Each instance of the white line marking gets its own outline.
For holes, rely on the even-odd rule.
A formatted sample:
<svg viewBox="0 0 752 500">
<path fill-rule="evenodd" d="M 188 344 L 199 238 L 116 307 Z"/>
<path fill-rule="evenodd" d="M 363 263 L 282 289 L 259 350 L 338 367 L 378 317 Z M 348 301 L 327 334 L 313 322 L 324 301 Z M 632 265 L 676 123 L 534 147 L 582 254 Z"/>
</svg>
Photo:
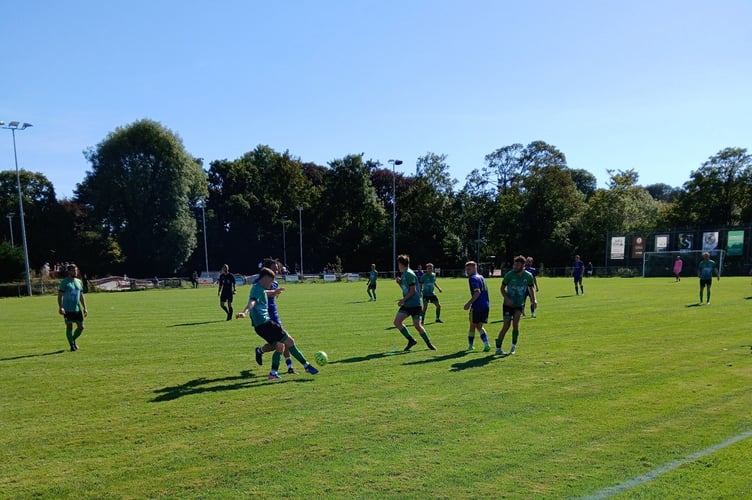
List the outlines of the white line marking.
<svg viewBox="0 0 752 500">
<path fill-rule="evenodd" d="M 692 462 L 745 439 L 752 437 L 752 429 L 727 440 L 695 453 L 683 459 L 673 461 L 649 472 L 645 474 L 629 480 L 618 485 L 606 488 L 592 495 L 583 497 L 583 500 L 595 500 L 604 499 L 623 492 L 633 487 L 653 480 L 663 474 L 674 470 L 685 464 Z"/>
</svg>

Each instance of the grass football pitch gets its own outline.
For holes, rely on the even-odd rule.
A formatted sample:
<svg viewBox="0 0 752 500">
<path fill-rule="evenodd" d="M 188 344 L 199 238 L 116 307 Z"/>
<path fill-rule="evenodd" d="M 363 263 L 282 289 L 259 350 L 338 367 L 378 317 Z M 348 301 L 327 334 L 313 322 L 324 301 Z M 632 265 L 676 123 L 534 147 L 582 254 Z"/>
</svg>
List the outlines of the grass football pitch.
<svg viewBox="0 0 752 500">
<path fill-rule="evenodd" d="M 330 362 L 315 376 L 301 373 L 267 381 L 270 356 L 258 367 L 252 349 L 261 343 L 246 320 L 225 321 L 214 288 L 88 294 L 89 315 L 78 352 L 69 352 L 55 296 L 0 300 L 4 323 L 0 359 L 0 497 L 5 498 L 603 498 L 749 498 L 752 493 L 752 286 L 749 278 L 725 278 L 713 284 L 712 305 L 698 305 L 698 279 L 585 279 L 585 296 L 575 296 L 570 279 L 540 279 L 538 318 L 523 317 L 517 355 L 502 357 L 483 352 L 479 337 L 474 352 L 466 352 L 468 287 L 465 279 L 440 279 L 443 324 L 434 323 L 434 308 L 430 305 L 425 325 L 438 351 L 428 351 L 422 341 L 408 353 L 401 352 L 406 342 L 392 325 L 400 290 L 391 280 L 379 281 L 377 302 L 369 302 L 364 283 L 291 284 L 278 300 L 282 321 L 310 361 L 319 349 L 328 352 Z M 493 344 L 501 325 L 499 279 L 489 279 L 492 310 L 487 330 Z M 234 306 L 239 312 L 247 298 L 249 286 L 239 287 Z M 511 331 L 502 347 L 510 348 Z"/>
</svg>

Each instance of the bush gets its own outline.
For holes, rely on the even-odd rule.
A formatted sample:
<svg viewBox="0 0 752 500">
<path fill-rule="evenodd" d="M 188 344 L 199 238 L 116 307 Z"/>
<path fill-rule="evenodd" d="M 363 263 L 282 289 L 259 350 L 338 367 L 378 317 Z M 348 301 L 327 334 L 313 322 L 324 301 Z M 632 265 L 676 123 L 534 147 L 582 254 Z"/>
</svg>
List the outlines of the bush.
<svg viewBox="0 0 752 500">
<path fill-rule="evenodd" d="M 619 277 L 628 277 L 626 278 L 639 276 L 641 275 L 636 269 L 630 268 L 618 268 L 616 272 L 616 276 Z"/>
<path fill-rule="evenodd" d="M 18 246 L 12 246 L 7 240 L 0 243 L 0 282 L 10 282 L 23 279 L 24 267 L 24 261 L 22 248 Z"/>
</svg>

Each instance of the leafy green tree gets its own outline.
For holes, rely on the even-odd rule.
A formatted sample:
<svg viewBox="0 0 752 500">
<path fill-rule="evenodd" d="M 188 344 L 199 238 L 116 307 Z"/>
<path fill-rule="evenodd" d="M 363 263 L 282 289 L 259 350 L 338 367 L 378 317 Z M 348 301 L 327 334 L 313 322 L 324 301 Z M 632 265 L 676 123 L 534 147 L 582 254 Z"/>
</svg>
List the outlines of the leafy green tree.
<svg viewBox="0 0 752 500">
<path fill-rule="evenodd" d="M 681 193 L 683 189 L 674 187 L 664 183 L 658 183 L 645 186 L 645 190 L 652 196 L 654 200 L 670 203 L 675 201 Z"/>
<path fill-rule="evenodd" d="M 23 279 L 24 271 L 24 258 L 21 246 L 11 245 L 9 241 L 0 241 L 0 282 L 10 282 Z"/>
<path fill-rule="evenodd" d="M 591 197 L 597 191 L 597 179 L 593 174 L 583 169 L 570 169 L 569 171 L 573 181 L 578 190 L 585 195 L 586 199 Z"/>
<path fill-rule="evenodd" d="M 371 260 L 372 250 L 377 244 L 377 237 L 384 234 L 390 220 L 371 182 L 371 172 L 378 164 L 371 161 L 364 161 L 362 155 L 349 155 L 330 162 L 324 176 L 324 188 L 321 195 L 321 202 L 315 211 L 318 217 L 314 224 L 316 233 L 323 236 L 320 240 L 319 253 L 323 252 L 324 263 L 335 261 L 336 257 L 340 258 L 345 268 L 367 269 Z"/>
<path fill-rule="evenodd" d="M 130 274 L 145 275 L 174 272 L 181 266 L 196 246 L 197 225 L 192 209 L 198 199 L 206 195 L 206 176 L 201 167 L 201 161 L 190 156 L 185 150 L 181 140 L 172 132 L 155 121 L 144 119 L 116 129 L 94 148 L 84 154 L 93 167 L 76 189 L 76 201 L 82 203 L 101 229 L 103 239 L 113 238 L 122 249 L 126 262 L 126 269 Z"/>
<path fill-rule="evenodd" d="M 726 148 L 710 158 L 691 174 L 690 180 L 684 184 L 684 190 L 677 198 L 668 221 L 672 226 L 689 226 L 718 227 L 748 224 L 752 219 L 752 157 L 744 148 Z"/>
</svg>

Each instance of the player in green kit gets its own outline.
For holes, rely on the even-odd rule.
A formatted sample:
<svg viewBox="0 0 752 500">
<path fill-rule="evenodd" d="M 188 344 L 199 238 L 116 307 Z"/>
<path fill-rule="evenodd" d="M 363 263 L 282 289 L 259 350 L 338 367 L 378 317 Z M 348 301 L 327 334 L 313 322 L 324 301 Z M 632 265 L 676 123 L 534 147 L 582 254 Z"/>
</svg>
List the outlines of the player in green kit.
<svg viewBox="0 0 752 500">
<path fill-rule="evenodd" d="M 699 303 L 702 304 L 703 300 L 703 289 L 707 286 L 707 299 L 706 304 L 710 303 L 712 279 L 714 275 L 720 279 L 715 261 L 711 260 L 709 252 L 704 252 L 702 256 L 703 258 L 698 265 L 698 276 L 700 280 Z"/>
<path fill-rule="evenodd" d="M 260 270 L 258 279 L 252 286 L 248 302 L 243 311 L 237 314 L 236 319 L 245 318 L 250 311 L 252 325 L 256 333 L 268 343 L 274 352 L 272 359 L 272 368 L 268 378 L 272 380 L 283 378 L 278 374 L 281 358 L 286 349 L 304 366 L 305 371 L 312 375 L 318 374 L 318 370 L 308 363 L 292 337 L 277 323 L 271 319 L 268 309 L 268 295 L 278 295 L 282 289 L 270 290 L 276 274 L 271 269 L 264 267 Z"/>
<path fill-rule="evenodd" d="M 378 272 L 375 264 L 371 264 L 371 268 L 368 281 L 367 288 L 367 292 L 369 296 L 369 301 L 376 301 L 376 289 L 378 276 Z"/>
<path fill-rule="evenodd" d="M 419 279 L 423 298 L 422 321 L 425 321 L 425 317 L 429 302 L 430 303 L 434 303 L 436 310 L 436 317 L 435 322 L 440 323 L 444 322 L 440 319 L 441 307 L 440 301 L 433 290 L 435 289 L 443 293 L 443 291 L 436 281 L 436 276 L 434 272 L 434 265 L 431 263 L 427 263 L 425 273 Z"/>
<path fill-rule="evenodd" d="M 66 267 L 66 276 L 61 282 L 58 289 L 58 311 L 65 319 L 67 340 L 68 340 L 71 352 L 78 351 L 77 341 L 84 329 L 84 318 L 88 313 L 83 291 L 83 284 L 81 280 L 77 278 L 77 268 L 74 264 Z M 77 325 L 75 332 L 73 330 L 73 322 Z"/>
<path fill-rule="evenodd" d="M 526 258 L 520 255 L 514 258 L 513 269 L 505 274 L 500 290 L 504 300 L 503 309 L 503 325 L 496 342 L 496 355 L 503 355 L 502 342 L 508 330 L 512 325 L 512 344 L 509 354 L 515 354 L 516 346 L 519 335 L 519 322 L 524 307 L 526 296 L 530 296 L 531 306 L 537 307 L 537 302 L 533 275 L 524 269 Z"/>
<path fill-rule="evenodd" d="M 408 341 L 404 351 L 409 351 L 417 342 L 410 334 L 407 328 L 403 323 L 408 316 L 412 317 L 414 327 L 417 330 L 429 349 L 436 350 L 436 347 L 432 344 L 428 335 L 421 321 L 422 312 L 420 290 L 419 284 L 416 276 L 409 266 L 410 261 L 409 256 L 403 254 L 398 256 L 397 261 L 398 267 L 402 275 L 396 279 L 397 284 L 401 286 L 403 298 L 398 301 L 399 309 L 394 319 L 394 325 Z"/>
</svg>

